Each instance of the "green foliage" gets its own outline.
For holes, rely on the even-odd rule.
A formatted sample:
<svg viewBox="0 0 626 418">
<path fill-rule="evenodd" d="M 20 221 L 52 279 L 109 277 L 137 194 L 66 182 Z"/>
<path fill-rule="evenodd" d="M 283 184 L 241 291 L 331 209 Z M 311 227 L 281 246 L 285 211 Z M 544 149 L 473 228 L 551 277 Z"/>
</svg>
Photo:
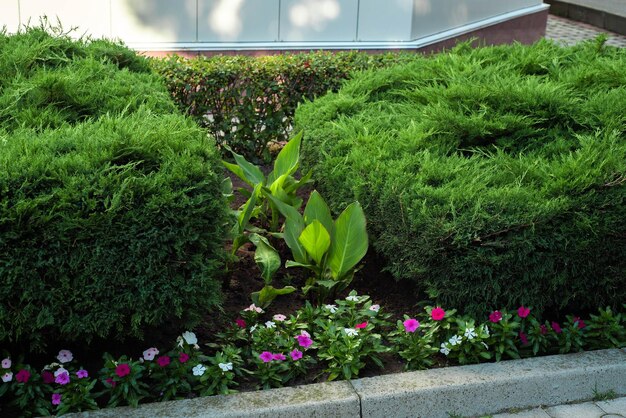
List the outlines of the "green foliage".
<svg viewBox="0 0 626 418">
<path fill-rule="evenodd" d="M 254 304 L 265 309 L 276 297 L 294 292 L 296 289 L 290 285 L 280 289 L 275 288 L 271 285 L 274 275 L 281 265 L 281 260 L 277 251 L 269 242 L 266 238 L 256 234 L 250 234 L 250 240 L 255 244 L 255 254 L 254 258 L 261 271 L 261 277 L 263 278 L 265 285 L 260 291 L 252 293 L 251 297 Z"/>
<path fill-rule="evenodd" d="M 335 211 L 353 200 L 362 202 L 374 248 L 387 259 L 387 267 L 397 279 L 415 280 L 437 303 L 461 307 L 464 312 L 476 314 L 496 306 L 530 304 L 539 311 L 575 306 L 588 309 L 621 303 L 626 297 L 626 244 L 626 119 L 622 110 L 626 102 L 626 51 L 593 42 L 567 48 L 543 41 L 531 46 L 513 45 L 473 49 L 463 45 L 449 53 L 415 58 L 408 64 L 365 72 L 348 80 L 340 90 L 298 107 L 294 126 L 307 132 L 303 147 L 303 168 L 312 169 L 319 189 Z"/>
<path fill-rule="evenodd" d="M 261 160 L 269 161 L 268 143 L 286 140 L 290 134 L 293 115 L 298 105 L 306 99 L 310 100 L 329 91 L 336 91 L 352 72 L 369 68 L 382 67 L 411 60 L 414 54 L 372 54 L 352 51 L 348 52 L 317 52 L 256 57 L 244 56 L 217 56 L 188 59 L 176 56 L 161 60 L 152 60 L 152 65 L 164 78 L 170 92 L 182 111 L 193 117 L 202 126 L 207 128 L 220 144 L 226 145 L 236 152 L 255 162 Z"/>
<path fill-rule="evenodd" d="M 155 115 L 146 109 L 125 117 L 106 116 L 97 121 L 37 133 L 31 130 L 18 130 L 0 144 L 0 257 L 0 297 L 4 302 L 0 308 L 0 341 L 28 341 L 36 349 L 52 339 L 85 343 L 98 336 L 121 339 L 129 336 L 140 337 L 147 326 L 158 326 L 178 318 L 190 326 L 219 302 L 219 275 L 225 235 L 226 206 L 222 197 L 215 148 L 194 122 L 179 115 Z"/>
</svg>

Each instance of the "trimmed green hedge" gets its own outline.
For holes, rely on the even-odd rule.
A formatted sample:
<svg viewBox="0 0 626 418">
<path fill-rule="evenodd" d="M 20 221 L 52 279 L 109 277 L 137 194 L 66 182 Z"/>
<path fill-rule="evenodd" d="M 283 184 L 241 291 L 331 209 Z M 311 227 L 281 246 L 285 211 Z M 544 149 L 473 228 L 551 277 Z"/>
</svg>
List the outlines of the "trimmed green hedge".
<svg viewBox="0 0 626 418">
<path fill-rule="evenodd" d="M 304 169 L 311 168 L 324 195 L 336 209 L 357 198 L 363 204 L 375 248 L 386 258 L 388 269 L 399 279 L 416 280 L 438 303 L 474 314 L 501 306 L 531 305 L 538 310 L 562 308 L 591 309 L 610 304 L 618 307 L 626 298 L 626 51 L 605 46 L 600 39 L 577 47 L 562 48 L 545 40 L 531 47 L 519 45 L 472 49 L 464 44 L 447 53 L 389 69 L 366 72 L 347 82 L 341 90 L 301 106 L 296 114 L 296 129 L 304 129 Z"/>
<path fill-rule="evenodd" d="M 269 160 L 268 142 L 287 140 L 290 133 L 293 115 L 298 105 L 306 99 L 312 99 L 329 91 L 336 91 L 353 71 L 384 67 L 413 59 L 414 53 L 403 53 L 371 54 L 354 52 L 317 52 L 256 57 L 246 56 L 227 56 L 199 57 L 188 59 L 177 56 L 151 61 L 155 70 L 163 76 L 170 92 L 181 110 L 195 119 L 222 143 L 228 145 L 235 151 L 254 161 Z"/>
</svg>

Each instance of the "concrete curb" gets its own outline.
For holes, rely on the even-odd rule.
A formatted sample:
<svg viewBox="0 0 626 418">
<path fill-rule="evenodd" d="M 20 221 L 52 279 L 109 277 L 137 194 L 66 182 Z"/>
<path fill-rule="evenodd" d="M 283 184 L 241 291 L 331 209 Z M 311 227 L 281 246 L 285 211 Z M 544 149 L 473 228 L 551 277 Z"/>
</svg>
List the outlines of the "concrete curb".
<svg viewBox="0 0 626 418">
<path fill-rule="evenodd" d="M 217 417 L 390 417 L 410 417 L 447 418 L 452 414 L 466 416 L 496 413 L 514 408 L 520 409 L 588 400 L 597 392 L 613 391 L 618 395 L 626 395 L 626 350 L 601 350 L 590 352 L 437 369 L 388 375 L 354 380 L 350 382 L 333 382 L 263 391 L 142 405 L 138 408 L 118 408 L 71 415 L 77 417 L 190 417 L 194 418 Z"/>
<path fill-rule="evenodd" d="M 614 0 L 607 2 L 600 0 L 545 0 L 545 3 L 550 4 L 550 13 L 559 16 L 586 23 L 619 34 L 626 35 L 626 8 Z"/>
</svg>

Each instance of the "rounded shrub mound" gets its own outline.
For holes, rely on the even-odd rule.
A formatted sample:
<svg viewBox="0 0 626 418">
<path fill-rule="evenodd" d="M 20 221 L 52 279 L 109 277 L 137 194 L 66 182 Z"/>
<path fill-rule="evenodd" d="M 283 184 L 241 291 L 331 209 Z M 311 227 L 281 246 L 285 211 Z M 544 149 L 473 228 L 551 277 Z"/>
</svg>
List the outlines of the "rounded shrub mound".
<svg viewBox="0 0 626 418">
<path fill-rule="evenodd" d="M 95 337 L 139 337 L 146 326 L 160 326 L 179 317 L 185 325 L 191 326 L 204 314 L 219 303 L 219 278 L 226 219 L 226 206 L 221 193 L 221 167 L 216 157 L 216 149 L 194 122 L 179 115 L 154 115 L 145 109 L 127 117 L 106 116 L 95 122 L 36 133 L 31 130 L 18 130 L 7 140 L 0 141 L 0 258 L 0 300 L 0 341 L 28 341 L 34 346 L 53 340 L 86 342 Z"/>
<path fill-rule="evenodd" d="M 449 53 L 417 58 L 410 64 L 364 73 L 347 82 L 341 90 L 301 106 L 296 113 L 296 128 L 305 130 L 304 167 L 312 169 L 324 195 L 336 209 L 357 198 L 364 205 L 375 249 L 387 259 L 387 268 L 399 279 L 417 280 L 435 301 L 475 314 L 501 306 L 533 306 L 537 311 L 562 308 L 591 309 L 606 305 L 620 306 L 626 298 L 626 99 L 626 51 L 604 46 L 601 39 L 568 49 L 545 41 L 532 46 L 515 45 L 473 49 L 464 43 Z"/>
</svg>

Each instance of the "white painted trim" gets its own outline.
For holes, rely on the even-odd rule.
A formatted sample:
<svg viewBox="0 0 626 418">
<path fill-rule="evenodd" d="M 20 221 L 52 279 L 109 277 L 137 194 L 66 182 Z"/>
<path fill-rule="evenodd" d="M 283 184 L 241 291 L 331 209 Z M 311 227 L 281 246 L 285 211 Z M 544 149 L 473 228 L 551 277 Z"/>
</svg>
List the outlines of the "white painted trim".
<svg viewBox="0 0 626 418">
<path fill-rule="evenodd" d="M 506 13 L 442 32 L 410 41 L 378 42 L 216 42 L 208 43 L 204 42 L 188 43 L 125 43 L 131 48 L 142 51 L 220 51 L 289 50 L 309 50 L 323 49 L 327 50 L 346 49 L 416 49 L 453 38 L 478 30 L 524 16 L 545 11 L 550 7 L 547 3 Z"/>
</svg>

